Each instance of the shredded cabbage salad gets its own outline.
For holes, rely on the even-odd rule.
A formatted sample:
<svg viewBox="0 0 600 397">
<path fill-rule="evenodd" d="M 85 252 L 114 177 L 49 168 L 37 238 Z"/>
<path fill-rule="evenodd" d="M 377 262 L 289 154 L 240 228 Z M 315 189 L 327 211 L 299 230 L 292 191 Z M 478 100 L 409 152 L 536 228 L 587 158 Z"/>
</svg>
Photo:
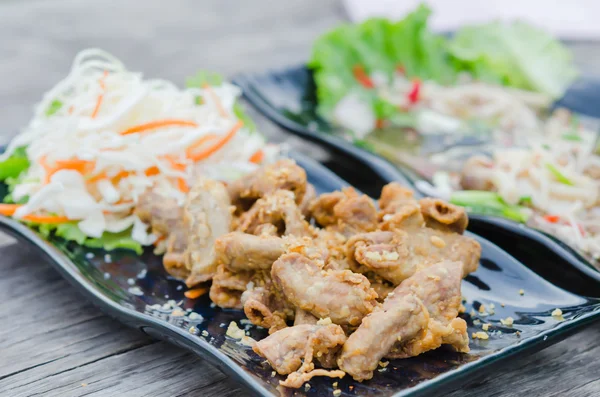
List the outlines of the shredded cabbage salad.
<svg viewBox="0 0 600 397">
<path fill-rule="evenodd" d="M 0 179 L 8 185 L 9 193 L 0 206 L 0 213 L 36 226 L 44 233 L 49 233 L 90 246 L 109 249 L 123 247 L 141 251 L 141 246 L 152 244 L 157 239 L 133 212 L 139 197 L 151 186 L 157 187 L 162 195 L 174 198 L 181 204 L 195 176 L 200 174 L 223 181 L 232 180 L 278 157 L 278 148 L 267 144 L 236 101 L 240 95 L 238 87 L 223 81 L 218 75 L 204 72 L 190 79 L 187 88 L 181 89 L 169 81 L 143 78 L 141 73 L 129 71 L 117 58 L 100 49 L 87 49 L 76 56 L 69 74 L 45 94 L 28 126 L 12 140 L 0 158 Z"/>
</svg>

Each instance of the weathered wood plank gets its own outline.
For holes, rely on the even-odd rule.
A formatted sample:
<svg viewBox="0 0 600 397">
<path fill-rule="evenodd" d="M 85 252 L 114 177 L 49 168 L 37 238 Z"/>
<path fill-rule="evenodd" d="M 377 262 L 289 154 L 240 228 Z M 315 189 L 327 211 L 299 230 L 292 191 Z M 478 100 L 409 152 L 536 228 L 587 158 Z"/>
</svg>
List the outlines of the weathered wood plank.
<svg viewBox="0 0 600 397">
<path fill-rule="evenodd" d="M 167 78 L 180 83 L 199 68 L 210 68 L 230 75 L 241 71 L 266 69 L 299 63 L 307 59 L 312 39 L 344 18 L 337 1 L 289 0 L 283 2 L 216 0 L 199 2 L 191 0 L 171 0 L 167 7 L 163 1 L 126 2 L 118 0 L 25 0 L 0 2 L 0 74 L 6 76 L 0 96 L 1 145 L 30 118 L 31 107 L 50 86 L 64 76 L 75 53 L 84 47 L 97 46 L 110 50 L 133 69 L 143 70 L 147 76 Z M 239 387 L 210 365 L 193 355 L 161 342 L 155 344 L 137 331 L 127 329 L 103 315 L 75 291 L 38 255 L 0 235 L 0 395 L 21 396 L 39 395 L 60 396 L 109 395 L 147 396 L 151 395 L 214 396 L 245 395 Z M 599 367 L 600 343 L 597 339 L 599 324 L 552 347 L 518 361 L 448 396 L 591 396 L 600 394 Z M 577 62 L 588 72 L 597 70 L 600 63 L 600 45 L 596 43 L 579 43 L 573 46 Z M 260 126 L 275 142 L 288 141 L 323 160 L 327 154 L 286 135 L 272 125 L 263 121 Z"/>
<path fill-rule="evenodd" d="M 481 396 L 513 396 L 517 397 L 548 396 L 572 396 L 571 391 L 579 388 L 591 394 L 579 394 L 587 396 L 598 395 L 600 388 L 599 381 L 594 384 L 589 382 L 597 379 L 600 372 L 600 363 L 592 358 L 600 354 L 600 342 L 597 337 L 600 330 L 600 324 L 596 324 L 557 344 L 539 352 L 516 360 L 486 376 L 475 380 L 464 388 L 448 395 L 448 397 Z M 590 388 L 583 389 L 584 385 Z"/>
</svg>

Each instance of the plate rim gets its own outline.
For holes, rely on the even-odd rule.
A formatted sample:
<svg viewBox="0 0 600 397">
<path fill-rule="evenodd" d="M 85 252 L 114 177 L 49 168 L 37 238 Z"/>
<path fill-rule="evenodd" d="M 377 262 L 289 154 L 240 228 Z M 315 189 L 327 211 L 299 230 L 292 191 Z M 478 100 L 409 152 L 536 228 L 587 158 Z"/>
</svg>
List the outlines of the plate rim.
<svg viewBox="0 0 600 397">
<path fill-rule="evenodd" d="M 270 397 L 274 395 L 248 372 L 221 351 L 203 339 L 166 321 L 135 310 L 114 301 L 104 294 L 85 278 L 68 256 L 27 226 L 7 217 L 0 216 L 0 229 L 31 244 L 49 259 L 50 263 L 62 276 L 88 299 L 103 311 L 123 323 L 148 335 L 144 328 L 148 327 L 161 333 L 169 343 L 183 347 L 213 364 L 258 395 Z M 566 320 L 554 327 L 506 348 L 497 351 L 413 386 L 394 393 L 392 397 L 404 397 L 421 395 L 433 392 L 444 386 L 456 385 L 469 376 L 482 375 L 483 369 L 488 369 L 495 364 L 507 363 L 508 359 L 523 351 L 536 351 L 559 341 L 597 320 L 600 320 L 600 300 L 585 298 L 590 302 L 587 306 L 595 306 L 595 308 L 577 318 Z M 304 155 L 294 152 L 292 157 L 301 162 L 303 167 L 308 167 L 339 184 L 348 183 L 324 166 Z M 153 333 L 152 337 L 159 337 Z M 581 295 L 569 293 L 576 296 Z"/>
<path fill-rule="evenodd" d="M 300 71 L 310 73 L 310 69 L 304 64 L 274 69 L 270 69 L 259 72 L 243 72 L 233 77 L 232 82 L 241 88 L 243 96 L 249 103 L 270 120 L 292 134 L 303 137 L 346 155 L 360 162 L 371 169 L 386 182 L 399 182 L 408 186 L 413 186 L 415 177 L 409 170 L 405 170 L 382 157 L 356 146 L 345 140 L 326 132 L 313 131 L 284 116 L 268 103 L 255 88 L 255 80 Z M 600 284 L 600 270 L 593 266 L 591 262 L 584 258 L 573 248 L 559 244 L 555 238 L 539 230 L 502 218 L 486 215 L 473 214 L 469 216 L 475 221 L 489 224 L 537 241 L 565 260 L 576 270 Z"/>
<path fill-rule="evenodd" d="M 110 299 L 86 280 L 77 269 L 75 264 L 62 252 L 51 243 L 45 240 L 29 227 L 5 216 L 0 216 L 0 229 L 31 244 L 49 259 L 52 266 L 71 284 L 96 306 L 106 313 L 128 326 L 138 329 L 148 335 L 143 328 L 150 327 L 168 336 L 167 342 L 186 348 L 201 358 L 207 359 L 202 353 L 210 355 L 208 361 L 231 375 L 242 384 L 250 387 L 255 394 L 268 397 L 275 396 L 257 380 L 226 355 L 203 339 L 168 322 L 129 308 Z M 600 303 L 589 303 L 595 308 L 577 318 L 566 320 L 555 327 L 541 332 L 536 335 L 439 375 L 432 379 L 422 381 L 416 385 L 395 393 L 390 397 L 412 397 L 439 390 L 442 386 L 455 385 L 469 376 L 483 375 L 482 370 L 498 364 L 507 363 L 509 359 L 524 351 L 534 352 L 558 342 L 577 331 L 600 319 Z M 152 337 L 157 338 L 153 333 Z M 569 293 L 576 296 L 580 295 Z"/>
</svg>

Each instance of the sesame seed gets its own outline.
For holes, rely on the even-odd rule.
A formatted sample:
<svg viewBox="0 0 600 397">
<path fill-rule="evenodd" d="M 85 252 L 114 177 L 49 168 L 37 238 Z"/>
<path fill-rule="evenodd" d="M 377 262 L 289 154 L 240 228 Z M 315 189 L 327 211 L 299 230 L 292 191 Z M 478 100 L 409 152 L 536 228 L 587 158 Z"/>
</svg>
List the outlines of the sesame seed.
<svg viewBox="0 0 600 397">
<path fill-rule="evenodd" d="M 338 384 L 338 382 L 335 382 L 331 385 L 335 388 L 337 388 Z"/>
<path fill-rule="evenodd" d="M 489 329 L 489 324 L 483 324 L 482 328 L 484 331 L 488 331 Z"/>
<path fill-rule="evenodd" d="M 519 292 L 520 295 L 524 295 L 525 293 L 524 289 L 520 289 Z"/>
<path fill-rule="evenodd" d="M 189 319 L 192 320 L 201 320 L 204 318 L 201 315 L 195 312 L 191 312 L 188 316 Z"/>
<path fill-rule="evenodd" d="M 485 332 L 481 331 L 477 332 L 472 333 L 472 338 L 474 339 L 478 339 L 485 340 L 489 339 L 489 335 Z"/>
<path fill-rule="evenodd" d="M 305 387 L 305 391 L 309 391 L 311 387 L 312 386 L 308 383 L 306 383 L 304 389 Z"/>
<path fill-rule="evenodd" d="M 443 248 L 446 246 L 446 242 L 444 240 L 437 236 L 431 236 L 430 240 L 433 245 L 439 248 Z"/>
<path fill-rule="evenodd" d="M 271 376 L 271 377 L 275 377 L 276 376 L 276 372 L 274 371 L 272 371 Z"/>
<path fill-rule="evenodd" d="M 336 396 L 340 396 L 342 392 L 340 389 L 337 389 L 333 391 L 333 395 Z"/>
<path fill-rule="evenodd" d="M 561 309 L 557 308 L 553 311 L 552 311 L 551 315 L 554 317 L 559 317 L 563 315 L 563 313 Z"/>
<path fill-rule="evenodd" d="M 514 323 L 514 319 L 512 317 L 508 317 L 505 319 L 501 319 L 500 321 L 503 325 L 511 327 Z"/>
<path fill-rule="evenodd" d="M 202 336 L 206 336 L 205 337 L 209 335 L 209 333 L 205 330 L 204 330 L 201 332 Z"/>
</svg>

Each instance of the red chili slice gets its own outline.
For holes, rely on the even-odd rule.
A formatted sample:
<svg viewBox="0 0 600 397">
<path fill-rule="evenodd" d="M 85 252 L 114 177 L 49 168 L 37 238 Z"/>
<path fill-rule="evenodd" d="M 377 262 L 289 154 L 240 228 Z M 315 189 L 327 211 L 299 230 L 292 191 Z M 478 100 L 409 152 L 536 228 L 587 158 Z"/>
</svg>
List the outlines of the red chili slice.
<svg viewBox="0 0 600 397">
<path fill-rule="evenodd" d="M 412 86 L 410 91 L 408 94 L 408 99 L 411 104 L 414 104 L 418 102 L 420 95 L 421 86 L 421 82 L 419 79 L 415 79 Z"/>
</svg>

